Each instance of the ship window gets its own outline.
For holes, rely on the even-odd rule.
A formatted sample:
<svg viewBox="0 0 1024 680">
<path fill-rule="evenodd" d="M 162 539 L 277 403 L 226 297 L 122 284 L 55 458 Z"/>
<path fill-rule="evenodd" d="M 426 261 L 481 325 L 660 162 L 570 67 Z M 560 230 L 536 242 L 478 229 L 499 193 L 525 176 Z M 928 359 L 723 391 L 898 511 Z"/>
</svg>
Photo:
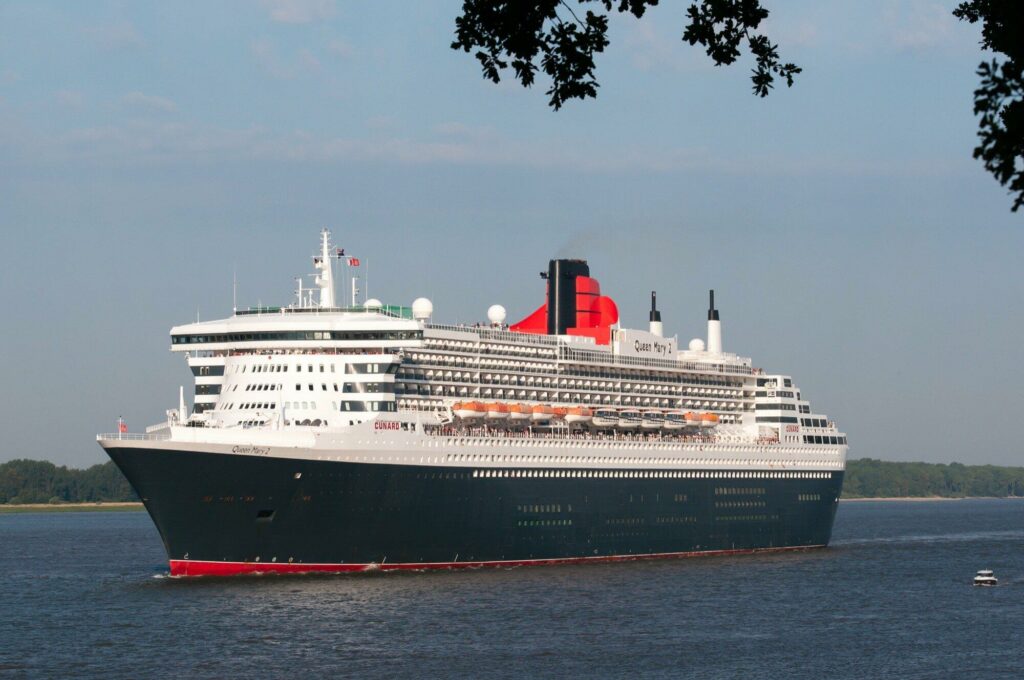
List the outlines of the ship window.
<svg viewBox="0 0 1024 680">
<path fill-rule="evenodd" d="M 309 402 L 303 401 L 302 404 L 302 409 L 308 409 L 309 407 Z"/>
<path fill-rule="evenodd" d="M 314 391 L 314 386 L 311 382 L 308 386 L 309 391 Z"/>
<path fill-rule="evenodd" d="M 309 364 L 307 368 L 308 372 L 313 372 L 313 365 Z"/>
<path fill-rule="evenodd" d="M 301 384 L 296 384 L 295 387 L 296 391 L 301 391 Z"/>
<path fill-rule="evenodd" d="M 319 367 L 320 372 L 324 372 L 325 369 L 323 364 L 322 363 Z"/>
</svg>

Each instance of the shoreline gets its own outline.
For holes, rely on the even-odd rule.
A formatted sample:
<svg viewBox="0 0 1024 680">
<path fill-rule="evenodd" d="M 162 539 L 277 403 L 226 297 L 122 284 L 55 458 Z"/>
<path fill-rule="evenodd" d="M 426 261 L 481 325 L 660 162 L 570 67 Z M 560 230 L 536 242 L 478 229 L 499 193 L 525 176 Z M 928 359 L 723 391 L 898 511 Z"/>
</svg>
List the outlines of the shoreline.
<svg viewBox="0 0 1024 680">
<path fill-rule="evenodd" d="M 1020 496 L 994 497 L 955 497 L 929 496 L 927 497 L 863 497 L 849 498 L 841 497 L 840 502 L 921 502 L 942 501 L 987 500 L 1020 500 L 1024 498 Z"/>
<path fill-rule="evenodd" d="M 0 504 L 0 513 L 57 512 L 96 511 L 114 512 L 119 511 L 131 511 L 142 510 L 145 506 L 140 502 L 86 502 L 84 503 L 69 503 L 51 504 L 47 503 L 27 504 Z"/>
<path fill-rule="evenodd" d="M 44 503 L 11 505 L 7 504 L 0 504 L 0 514 L 26 513 L 37 512 L 93 512 L 141 511 L 145 506 L 140 502 L 85 502 L 83 503 L 68 503 L 54 504 Z M 948 502 L 968 500 L 1024 500 L 1022 496 L 994 497 L 952 497 L 931 496 L 927 497 L 874 497 L 840 498 L 840 502 Z"/>
</svg>

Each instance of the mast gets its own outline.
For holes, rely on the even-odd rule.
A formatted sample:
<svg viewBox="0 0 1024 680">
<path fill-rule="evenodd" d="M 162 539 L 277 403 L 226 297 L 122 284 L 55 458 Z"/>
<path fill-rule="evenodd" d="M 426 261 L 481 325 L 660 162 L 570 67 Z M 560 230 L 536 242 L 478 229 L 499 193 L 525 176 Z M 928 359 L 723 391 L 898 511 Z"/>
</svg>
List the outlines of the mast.
<svg viewBox="0 0 1024 680">
<path fill-rule="evenodd" d="M 330 233 L 325 227 L 321 233 L 321 254 L 314 257 L 314 266 L 318 271 L 315 280 L 316 285 L 320 288 L 319 299 L 319 306 L 323 308 L 335 308 L 335 299 L 333 273 L 331 263 L 330 240 Z"/>
</svg>

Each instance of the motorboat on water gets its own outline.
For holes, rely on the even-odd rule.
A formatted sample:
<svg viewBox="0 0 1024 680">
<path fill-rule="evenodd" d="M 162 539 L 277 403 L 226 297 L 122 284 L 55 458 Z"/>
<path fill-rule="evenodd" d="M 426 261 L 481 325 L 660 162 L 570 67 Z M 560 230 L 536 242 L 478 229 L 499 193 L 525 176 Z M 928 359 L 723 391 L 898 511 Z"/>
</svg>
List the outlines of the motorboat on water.
<svg viewBox="0 0 1024 680">
<path fill-rule="evenodd" d="M 973 586 L 995 586 L 999 583 L 992 570 L 979 570 L 973 580 Z"/>
</svg>

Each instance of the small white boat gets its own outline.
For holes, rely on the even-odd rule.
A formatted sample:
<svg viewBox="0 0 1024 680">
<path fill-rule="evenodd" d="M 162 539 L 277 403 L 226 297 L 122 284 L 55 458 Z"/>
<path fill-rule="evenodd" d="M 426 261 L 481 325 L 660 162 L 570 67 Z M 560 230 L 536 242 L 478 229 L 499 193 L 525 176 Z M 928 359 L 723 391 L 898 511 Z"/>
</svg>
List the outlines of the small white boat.
<svg viewBox="0 0 1024 680">
<path fill-rule="evenodd" d="M 607 428 L 617 426 L 619 420 L 617 412 L 613 409 L 597 409 L 592 417 L 591 423 L 594 427 L 601 428 Z"/>
<path fill-rule="evenodd" d="M 973 580 L 973 586 L 996 586 L 998 582 L 997 578 L 994 575 L 993 571 L 989 570 L 979 570 Z"/>
</svg>

